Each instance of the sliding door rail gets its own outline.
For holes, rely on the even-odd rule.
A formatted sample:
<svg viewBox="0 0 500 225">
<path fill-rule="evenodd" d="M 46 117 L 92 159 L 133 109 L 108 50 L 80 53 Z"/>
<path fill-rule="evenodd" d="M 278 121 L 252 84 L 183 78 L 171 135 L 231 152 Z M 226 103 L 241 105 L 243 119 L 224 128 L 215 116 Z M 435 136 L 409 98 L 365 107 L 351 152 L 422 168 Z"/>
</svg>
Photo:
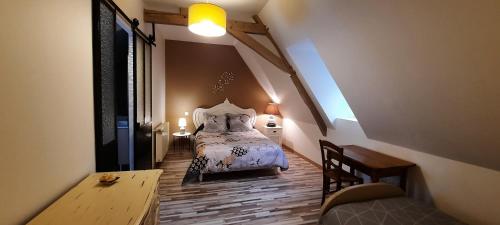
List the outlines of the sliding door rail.
<svg viewBox="0 0 500 225">
<path fill-rule="evenodd" d="M 130 19 L 125 13 L 116 3 L 111 0 L 101 0 L 99 1 L 103 2 L 109 6 L 116 10 L 116 11 L 125 21 L 129 23 L 132 28 L 132 31 L 135 33 L 148 44 L 156 46 L 154 42 L 154 37 L 150 35 L 148 36 L 142 31 L 138 28 L 139 22 L 137 19 Z"/>
</svg>

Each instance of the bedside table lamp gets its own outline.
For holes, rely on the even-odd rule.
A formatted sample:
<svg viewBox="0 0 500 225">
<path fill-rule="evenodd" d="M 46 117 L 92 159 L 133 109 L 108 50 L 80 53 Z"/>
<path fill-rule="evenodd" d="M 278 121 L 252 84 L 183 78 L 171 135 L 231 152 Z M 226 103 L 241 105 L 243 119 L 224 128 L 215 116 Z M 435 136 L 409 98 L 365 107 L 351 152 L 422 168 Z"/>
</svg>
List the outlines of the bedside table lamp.
<svg viewBox="0 0 500 225">
<path fill-rule="evenodd" d="M 180 119 L 179 117 L 178 125 L 180 128 L 180 133 L 183 134 L 185 133 L 185 129 L 187 124 L 186 119 L 187 118 L 182 117 Z"/>
<path fill-rule="evenodd" d="M 264 112 L 264 113 L 269 115 L 269 117 L 268 121 L 266 125 L 268 127 L 276 127 L 276 124 L 275 117 L 273 116 L 280 115 L 279 109 L 278 108 L 278 104 L 276 103 L 269 103 L 266 108 Z"/>
</svg>

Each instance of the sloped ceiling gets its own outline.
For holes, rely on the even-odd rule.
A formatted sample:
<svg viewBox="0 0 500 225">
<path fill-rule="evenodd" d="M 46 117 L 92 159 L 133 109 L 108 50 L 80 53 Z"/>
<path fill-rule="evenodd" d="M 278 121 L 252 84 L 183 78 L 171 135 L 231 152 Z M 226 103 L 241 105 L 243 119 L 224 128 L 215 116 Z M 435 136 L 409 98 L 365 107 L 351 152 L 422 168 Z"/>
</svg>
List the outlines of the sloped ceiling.
<svg viewBox="0 0 500 225">
<path fill-rule="evenodd" d="M 280 113 L 286 118 L 313 124 L 317 124 L 316 123 L 311 113 L 302 99 L 299 94 L 288 74 L 282 71 L 265 59 L 260 56 L 251 49 L 239 42 L 235 42 L 235 46 L 238 51 L 255 76 L 262 86 L 274 101 L 280 103 Z M 325 117 L 327 115 L 321 115 Z"/>
<path fill-rule="evenodd" d="M 300 0 L 294 1 L 274 0 L 268 2 L 259 15 L 270 28 L 272 34 L 285 49 L 297 42 L 309 38 L 313 41 L 368 137 L 374 139 L 453 159 L 500 170 L 500 32 L 498 28 L 500 1 L 462 1 L 448 0 L 436 2 L 426 1 L 312 1 Z"/>
</svg>

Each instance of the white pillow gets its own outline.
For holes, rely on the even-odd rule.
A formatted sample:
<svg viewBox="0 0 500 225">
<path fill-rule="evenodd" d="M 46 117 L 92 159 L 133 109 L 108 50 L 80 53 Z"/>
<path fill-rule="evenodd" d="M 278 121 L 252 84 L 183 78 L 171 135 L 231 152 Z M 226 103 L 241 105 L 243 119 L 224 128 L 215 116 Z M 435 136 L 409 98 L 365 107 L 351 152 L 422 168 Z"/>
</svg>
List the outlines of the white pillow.
<svg viewBox="0 0 500 225">
<path fill-rule="evenodd" d="M 205 113 L 205 118 L 203 131 L 206 132 L 215 133 L 219 133 L 226 132 L 227 130 L 227 119 L 226 115 L 216 115 L 208 113 Z"/>
<path fill-rule="evenodd" d="M 250 116 L 245 114 L 226 114 L 228 118 L 229 126 L 229 131 L 234 132 L 239 132 L 250 131 L 253 129 L 252 125 L 250 121 Z"/>
</svg>

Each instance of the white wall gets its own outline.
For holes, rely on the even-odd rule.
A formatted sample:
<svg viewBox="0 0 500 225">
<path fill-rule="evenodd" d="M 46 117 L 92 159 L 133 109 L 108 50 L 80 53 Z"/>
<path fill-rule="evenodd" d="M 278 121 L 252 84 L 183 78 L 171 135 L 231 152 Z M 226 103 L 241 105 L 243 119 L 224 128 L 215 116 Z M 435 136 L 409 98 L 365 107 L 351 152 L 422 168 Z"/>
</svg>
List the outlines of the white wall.
<svg viewBox="0 0 500 225">
<path fill-rule="evenodd" d="M 302 0 L 292 1 L 274 0 L 268 2 L 261 14 L 277 40 L 285 50 L 292 45 L 306 39 L 312 40 L 368 137 L 429 153 L 493 169 L 500 170 L 500 138 L 500 131 L 496 128 L 500 126 L 500 104 L 494 104 L 499 96 L 500 66 L 497 62 L 500 57 L 500 30 L 494 21 L 500 21 L 500 1 L 482 0 L 478 1 L 446 0 L 437 3 L 429 1 L 336 1 Z M 481 149 L 480 155 L 471 149 Z"/>
<path fill-rule="evenodd" d="M 156 30 L 156 47 L 152 47 L 152 79 L 153 86 L 152 86 L 153 116 L 153 127 L 154 127 L 163 122 L 165 122 L 165 74 L 165 42 L 164 38 L 161 33 Z M 146 24 L 146 33 L 152 33 L 151 23 Z"/>
<path fill-rule="evenodd" d="M 1 182 L 0 191 L 0 224 L 20 224 L 24 223 L 95 169 L 93 106 L 92 59 L 91 1 L 83 0 L 66 1 L 58 0 L 45 1 L 0 1 L 0 24 L 5 31 L 0 42 L 0 99 L 1 106 L 0 115 L 0 178 Z M 131 18 L 139 18 L 141 30 L 145 28 L 143 21 L 143 0 L 116 0 L 117 5 Z M 165 82 L 161 80 L 152 87 L 155 95 L 160 95 Z M 164 102 L 160 98 L 153 114 L 164 116 L 163 112 L 158 112 Z M 153 67 L 155 79 L 162 79 L 158 75 L 163 67 Z M 157 52 L 164 52 L 154 50 L 155 64 L 163 62 Z M 164 120 L 161 116 L 157 120 Z"/>
<path fill-rule="evenodd" d="M 152 84 L 153 82 L 152 90 L 153 112 L 152 110 L 153 118 L 153 128 L 159 124 L 165 122 L 165 100 L 166 92 L 165 88 L 166 84 L 165 81 L 166 77 L 165 68 L 165 39 L 163 29 L 164 25 L 155 24 L 155 34 L 156 42 L 155 40 L 156 47 L 153 46 L 152 58 Z M 141 7 L 152 10 L 160 10 L 169 11 L 162 8 L 158 8 L 158 4 L 150 3 L 143 3 Z M 152 24 L 146 22 L 145 27 L 145 32 L 148 34 L 152 34 Z"/>
<path fill-rule="evenodd" d="M 0 1 L 0 25 L 3 29 L 0 44 L 0 174 L 0 225 L 22 224 L 53 201 L 95 169 L 93 106 L 91 14 L 91 0 L 52 0 L 50 1 Z"/>
<path fill-rule="evenodd" d="M 409 193 L 416 198 L 426 201 L 432 201 L 438 208 L 467 223 L 474 224 L 500 224 L 500 216 L 497 211 L 500 206 L 498 199 L 500 195 L 500 172 L 493 170 L 433 155 L 424 152 L 429 150 L 419 151 L 370 139 L 365 134 L 357 122 L 342 120 L 336 120 L 334 124 L 335 129 L 329 129 L 327 139 L 338 144 L 357 144 L 416 163 L 418 167 L 412 170 L 409 177 Z M 340 65 L 334 64 L 335 60 L 343 57 L 332 46 L 342 49 L 343 56 L 349 56 L 349 49 L 342 48 L 342 43 L 332 43 L 335 35 L 353 35 L 353 33 L 346 33 L 349 27 L 333 27 L 328 25 L 344 21 L 335 21 L 331 14 L 333 10 L 344 16 L 355 13 L 358 7 L 364 4 L 354 1 L 344 1 L 350 7 L 334 8 L 335 2 L 343 1 L 303 1 L 270 0 L 259 15 L 270 28 L 272 34 L 284 50 L 307 38 L 312 39 L 335 79 L 339 73 L 349 72 L 343 70 L 337 72 Z M 259 56 L 250 52 L 246 52 L 244 47 L 237 47 L 246 62 L 251 57 L 255 57 L 261 71 L 272 85 L 272 90 L 281 100 L 280 110 L 285 118 L 283 122 L 284 130 L 284 143 L 305 156 L 317 162 L 320 161 L 318 142 L 322 137 L 309 112 L 305 110 L 306 106 L 300 98 L 288 76 L 275 68 Z M 343 93 L 347 77 L 351 76 L 348 85 L 355 87 L 357 83 L 361 89 L 370 84 L 361 85 L 364 80 L 351 74 L 341 74 L 344 78 L 343 82 L 337 82 Z M 359 92 L 352 92 L 346 97 L 348 101 L 354 99 L 365 104 L 373 104 L 365 101 L 374 96 L 365 96 Z M 356 69 L 372 61 L 363 62 L 359 57 L 349 65 Z M 370 118 L 369 123 L 382 125 L 386 124 L 386 120 Z M 477 149 L 474 154 L 481 156 L 483 149 Z M 357 117 L 360 107 L 352 107 Z M 365 34 L 356 38 L 367 38 L 370 34 Z M 350 49 L 362 53 L 363 48 Z M 363 21 L 364 17 L 360 14 L 358 19 Z M 385 81 L 391 81 L 391 78 L 384 77 Z M 457 154 L 461 151 L 449 150 Z M 396 50 L 387 46 L 387 50 Z M 381 3 L 373 0 L 373 4 Z M 345 59 L 341 59 L 343 63 L 347 63 Z M 397 88 L 397 82 L 392 85 Z M 381 64 L 380 70 L 385 64 Z"/>
</svg>

